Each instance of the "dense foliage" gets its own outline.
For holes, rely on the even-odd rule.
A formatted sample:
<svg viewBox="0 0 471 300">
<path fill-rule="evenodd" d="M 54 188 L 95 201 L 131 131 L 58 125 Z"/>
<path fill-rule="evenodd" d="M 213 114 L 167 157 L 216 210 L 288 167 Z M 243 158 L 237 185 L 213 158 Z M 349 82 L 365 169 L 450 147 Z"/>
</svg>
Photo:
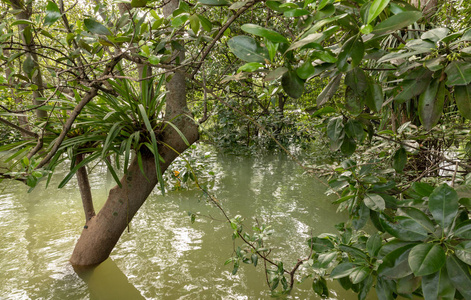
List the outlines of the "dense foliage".
<svg viewBox="0 0 471 300">
<path fill-rule="evenodd" d="M 285 266 L 290 264 L 271 260 L 265 244 L 269 230 L 266 225 L 256 225 L 253 233 L 245 232 L 241 217 L 227 218 L 234 230 L 233 239 L 242 239 L 244 245 L 235 249 L 235 256 L 228 260 L 235 275 L 242 262 L 257 266 L 260 259 L 268 263 L 267 276 L 271 290 L 286 293 L 292 290 L 296 272 L 312 279 L 314 292 L 328 297 L 327 279 L 338 280 L 344 289 L 351 289 L 363 300 L 374 286 L 379 299 L 419 296 L 429 299 L 471 299 L 471 273 L 470 166 L 471 72 L 471 32 L 469 21 L 456 15 L 469 9 L 469 4 L 429 1 L 435 4 L 432 8 L 397 0 L 372 0 L 239 1 L 215 0 L 181 1 L 169 17 L 163 17 L 161 2 L 134 0 L 128 6 L 100 3 L 90 6 L 81 3 L 4 1 L 0 6 L 5 9 L 0 22 L 1 69 L 0 74 L 0 98 L 4 112 L 0 118 L 7 131 L 15 130 L 16 136 L 8 135 L 2 150 L 12 151 L 6 160 L 14 163 L 1 174 L 3 178 L 22 180 L 32 188 L 64 161 L 70 164 L 70 172 L 62 182 L 61 187 L 82 167 L 100 160 L 105 161 L 119 186 L 118 169 L 126 173 L 132 155 L 141 161 L 143 156 L 154 155 L 158 175 L 163 130 L 170 125 L 185 139 L 173 121 L 164 118 L 166 73 L 183 69 L 189 85 L 188 102 L 205 139 L 233 153 L 242 147 L 310 151 L 327 143 L 329 164 L 306 160 L 307 164 L 317 163 L 316 171 L 327 178 L 330 193 L 339 196 L 334 202 L 341 211 L 347 211 L 350 218 L 337 226 L 338 234 L 322 234 L 306 242 L 312 253 L 289 270 Z M 201 189 L 197 179 L 198 162 L 185 161 L 182 173 L 175 172 L 166 176 L 178 190 L 193 180 Z M 164 191 L 164 177 L 159 174 L 160 188 Z M 214 205 L 220 207 L 216 199 L 208 195 Z M 86 155 L 77 163 L 76 155 Z"/>
</svg>

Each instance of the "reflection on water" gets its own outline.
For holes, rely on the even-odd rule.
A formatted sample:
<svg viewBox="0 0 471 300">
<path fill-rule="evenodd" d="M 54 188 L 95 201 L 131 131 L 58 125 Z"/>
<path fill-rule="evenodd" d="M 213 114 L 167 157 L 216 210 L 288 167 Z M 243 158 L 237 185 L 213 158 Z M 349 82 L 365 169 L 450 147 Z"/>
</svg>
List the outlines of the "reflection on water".
<svg viewBox="0 0 471 300">
<path fill-rule="evenodd" d="M 197 191 L 170 192 L 164 197 L 154 194 L 149 198 L 131 223 L 130 232 L 125 232 L 109 259 L 95 270 L 75 273 L 68 261 L 83 224 L 81 203 L 76 184 L 73 179 L 63 190 L 37 188 L 30 194 L 26 194 L 27 188 L 19 183 L 1 182 L 0 215 L 0 299 L 137 299 L 141 298 L 152 299 L 263 299 L 270 297 L 262 268 L 244 264 L 233 277 L 231 265 L 224 266 L 224 261 L 232 256 L 233 246 L 230 226 L 218 220 L 223 218 L 217 210 L 206 203 L 201 192 Z M 207 159 L 207 171 L 212 170 L 216 174 L 213 192 L 231 216 L 242 215 L 246 220 L 246 228 L 250 228 L 255 216 L 259 222 L 274 226 L 275 234 L 268 240 L 274 249 L 272 259 L 281 259 L 287 264 L 294 264 L 298 258 L 304 258 L 310 253 L 304 241 L 312 235 L 333 231 L 333 225 L 343 220 L 343 216 L 335 213 L 335 208 L 324 195 L 324 187 L 311 177 L 302 174 L 302 170 L 291 161 L 281 156 L 265 156 L 257 158 L 223 157 L 214 155 Z M 96 207 L 100 208 L 112 184 L 105 182 L 106 173 L 98 171 L 91 179 Z M 297 286 L 290 297 L 297 299 L 317 298 L 312 291 L 311 283 L 307 281 Z M 187 211 L 206 215 L 212 218 L 198 217 L 195 223 L 191 224 Z M 351 299 L 356 297 L 340 289 L 336 294 L 338 299 Z"/>
</svg>

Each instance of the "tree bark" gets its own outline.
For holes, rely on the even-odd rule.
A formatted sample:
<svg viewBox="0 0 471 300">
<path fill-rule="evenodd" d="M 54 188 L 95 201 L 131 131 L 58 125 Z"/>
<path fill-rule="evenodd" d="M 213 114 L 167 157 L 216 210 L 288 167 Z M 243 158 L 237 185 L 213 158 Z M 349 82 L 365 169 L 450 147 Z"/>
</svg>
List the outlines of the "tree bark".
<svg viewBox="0 0 471 300">
<path fill-rule="evenodd" d="M 83 167 L 79 168 L 76 174 L 79 188 L 82 200 L 83 209 L 84 209 L 86 224 L 93 217 L 95 216 L 95 212 L 91 192 L 86 166 L 81 166 Z M 84 158 L 84 154 L 81 153 L 76 155 L 76 165 L 80 164 Z"/>
<path fill-rule="evenodd" d="M 129 223 L 152 191 L 157 183 L 157 178 L 155 169 L 154 159 L 152 155 L 143 155 L 143 167 L 145 175 L 141 172 L 136 158 L 132 161 L 127 173 L 121 179 L 122 188 L 115 186 L 109 193 L 108 199 L 98 214 L 90 219 L 87 224 L 87 228 L 84 228 L 71 257 L 70 262 L 74 265 L 80 265 L 82 266 L 99 264 L 109 257 L 112 250 Z M 196 123 L 188 118 L 179 118 L 178 122 L 173 122 L 182 132 L 186 137 L 190 144 L 195 142 L 198 138 L 198 133 Z M 169 126 L 163 133 L 161 140 L 180 153 L 188 147 L 174 129 Z M 161 169 L 163 173 L 173 160 L 178 157 L 177 153 L 167 147 L 161 147 L 160 154 L 166 162 L 161 164 Z"/>
<path fill-rule="evenodd" d="M 156 171 L 154 157 L 150 153 L 142 155 L 143 173 L 140 168 L 136 157 L 133 159 L 127 173 L 121 179 L 122 188 L 116 186 L 110 190 L 108 198 L 100 212 L 88 221 L 76 245 L 70 260 L 71 264 L 77 266 L 87 266 L 96 265 L 104 261 L 109 255 L 127 226 L 154 188 L 158 181 Z M 168 93 L 166 97 L 166 119 L 174 124 L 183 134 L 191 145 L 198 139 L 198 128 L 187 107 L 186 97 L 185 74 L 177 71 L 167 85 Z M 161 172 L 163 173 L 179 154 L 189 147 L 171 126 L 167 126 L 159 136 L 160 145 L 159 152 L 164 161 L 160 163 Z M 167 17 L 178 5 L 178 0 L 171 0 L 168 7 L 164 7 L 164 13 Z"/>
</svg>

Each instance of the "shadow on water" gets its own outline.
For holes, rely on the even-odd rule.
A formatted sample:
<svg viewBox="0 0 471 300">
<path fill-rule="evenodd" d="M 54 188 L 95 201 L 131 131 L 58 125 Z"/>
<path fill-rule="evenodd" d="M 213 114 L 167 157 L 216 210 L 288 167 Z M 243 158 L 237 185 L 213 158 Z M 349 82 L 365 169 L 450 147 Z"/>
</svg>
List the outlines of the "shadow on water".
<svg viewBox="0 0 471 300">
<path fill-rule="evenodd" d="M 127 277 L 116 264 L 112 259 L 108 259 L 97 266 L 89 268 L 79 267 L 74 267 L 74 269 L 77 274 L 86 284 L 88 288 L 90 299 L 103 300 L 129 300 L 131 299 L 136 300 L 145 299 L 134 285 L 130 283 Z"/>
</svg>

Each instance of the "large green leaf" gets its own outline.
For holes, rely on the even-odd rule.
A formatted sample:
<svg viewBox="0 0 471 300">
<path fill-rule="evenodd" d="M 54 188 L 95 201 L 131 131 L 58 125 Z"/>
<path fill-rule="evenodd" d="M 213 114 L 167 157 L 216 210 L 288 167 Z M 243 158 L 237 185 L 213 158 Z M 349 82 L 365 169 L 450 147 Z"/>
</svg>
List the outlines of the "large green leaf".
<svg viewBox="0 0 471 300">
<path fill-rule="evenodd" d="M 334 246 L 334 244 L 327 238 L 313 237 L 308 240 L 308 244 L 310 248 L 314 251 L 319 253 L 327 251 L 333 248 Z"/>
<path fill-rule="evenodd" d="M 353 284 L 356 284 L 361 282 L 370 275 L 372 271 L 373 270 L 366 266 L 358 266 L 360 267 L 356 267 L 349 275 L 349 278 Z"/>
<path fill-rule="evenodd" d="M 459 224 L 454 230 L 453 234 L 457 237 L 465 239 L 470 239 L 471 241 L 471 220 L 467 220 Z"/>
<path fill-rule="evenodd" d="M 446 229 L 453 221 L 458 211 L 459 204 L 458 203 L 458 196 L 455 190 L 446 184 L 442 184 L 433 191 L 429 198 L 429 209 L 433 216 L 436 222 L 440 225 L 442 229 Z"/>
<path fill-rule="evenodd" d="M 407 26 L 412 24 L 417 21 L 422 17 L 422 13 L 418 11 L 405 11 L 392 16 L 387 19 L 374 27 L 372 34 L 381 35 L 389 33 L 403 28 Z"/>
<path fill-rule="evenodd" d="M 469 265 L 471 265 L 471 241 L 465 241 L 463 242 L 462 242 L 455 247 L 455 253 L 458 258 L 465 263 Z"/>
<path fill-rule="evenodd" d="M 465 299 L 471 299 L 471 276 L 469 266 L 464 263 L 458 259 L 455 255 L 452 255 L 447 258 L 446 262 L 446 266 L 449 278 L 453 285 L 461 294 Z"/>
<path fill-rule="evenodd" d="M 411 269 L 408 262 L 408 258 L 411 248 L 416 244 L 410 244 L 405 246 L 401 247 L 390 252 L 382 259 L 382 264 L 378 268 L 378 275 L 386 277 L 392 279 L 398 279 L 406 276 L 413 273 Z"/>
<path fill-rule="evenodd" d="M 379 195 L 377 194 L 372 194 L 370 193 L 365 195 L 364 200 L 365 205 L 372 210 L 377 211 L 383 211 L 385 208 L 386 207 L 384 199 Z"/>
<path fill-rule="evenodd" d="M 446 266 L 443 266 L 438 272 L 422 277 L 422 291 L 425 299 L 432 299 L 453 300 L 456 290 L 452 284 L 449 278 L 447 273 Z"/>
<path fill-rule="evenodd" d="M 424 243 L 416 246 L 411 249 L 408 260 L 411 268 L 415 276 L 420 276 L 429 275 L 434 273 L 441 269 L 445 262 L 446 256 L 444 251 L 439 245 L 430 243 Z"/>
<path fill-rule="evenodd" d="M 366 134 L 363 126 L 362 123 L 356 120 L 352 119 L 349 119 L 345 125 L 345 132 L 347 136 L 356 140 L 359 142 L 364 142 L 362 141 L 366 138 Z"/>
<path fill-rule="evenodd" d="M 420 94 L 426 89 L 430 82 L 432 78 L 432 72 L 425 68 L 420 67 L 416 69 L 411 72 L 410 76 L 406 77 L 400 86 L 401 89 L 399 93 L 395 96 L 394 101 L 398 103 L 402 103 Z"/>
<path fill-rule="evenodd" d="M 388 4 L 389 4 L 390 0 L 374 0 L 369 9 L 368 16 L 366 24 L 368 24 L 372 22 L 384 9 Z"/>
<path fill-rule="evenodd" d="M 413 219 L 425 229 L 432 234 L 435 230 L 435 226 L 428 216 L 422 211 L 414 207 L 404 207 L 399 210 L 400 214 L 403 215 L 407 216 Z"/>
<path fill-rule="evenodd" d="M 249 62 L 256 62 L 265 63 L 269 61 L 269 55 L 268 51 L 265 47 L 261 47 L 259 43 L 252 38 L 247 36 L 236 36 L 229 40 L 228 44 L 232 52 L 240 59 Z"/>
<path fill-rule="evenodd" d="M 366 104 L 371 110 L 375 112 L 379 112 L 381 110 L 384 100 L 383 91 L 381 85 L 377 83 L 369 83 L 368 86 L 367 92 L 365 96 L 365 100 Z"/>
<path fill-rule="evenodd" d="M 345 262 L 336 266 L 332 271 L 330 275 L 331 280 L 332 279 L 336 279 L 341 278 L 348 276 L 355 270 L 356 266 L 353 264 L 349 262 Z"/>
<path fill-rule="evenodd" d="M 420 96 L 419 101 L 418 111 L 420 120 L 425 129 L 429 130 L 437 124 L 442 114 L 444 106 L 445 94 L 445 85 L 444 81 L 440 82 L 438 78 L 433 80 L 430 84 Z"/>
<path fill-rule="evenodd" d="M 454 61 L 446 67 L 445 72 L 447 75 L 447 80 L 446 82 L 447 86 L 464 85 L 471 83 L 471 63 L 466 62 L 462 61 Z"/>
<path fill-rule="evenodd" d="M 49 26 L 53 24 L 61 17 L 61 13 L 57 4 L 51 1 L 48 1 L 48 3 L 46 7 L 46 16 L 44 22 L 44 26 Z"/>
<path fill-rule="evenodd" d="M 393 167 L 398 173 L 402 172 L 407 162 L 407 155 L 406 150 L 402 147 L 400 147 L 395 153 L 393 156 Z"/>
<path fill-rule="evenodd" d="M 371 258 L 372 257 L 376 257 L 379 251 L 382 246 L 382 241 L 381 237 L 377 232 L 369 237 L 366 243 L 366 248 Z"/>
<path fill-rule="evenodd" d="M 433 29 L 428 31 L 422 34 L 421 37 L 422 40 L 429 40 L 436 43 L 437 42 L 442 39 L 446 37 L 450 30 L 451 29 L 445 28 L 435 28 Z"/>
<path fill-rule="evenodd" d="M 295 71 L 288 71 L 282 75 L 282 77 L 281 81 L 283 89 L 288 95 L 289 96 L 296 99 L 300 97 L 301 97 L 304 91 L 304 81 L 299 78 Z"/>
<path fill-rule="evenodd" d="M 456 103 L 458 107 L 460 113 L 464 118 L 471 119 L 471 84 L 469 84 L 464 86 L 458 85 L 454 87 L 454 94 Z"/>
<path fill-rule="evenodd" d="M 408 217 L 402 216 L 397 216 L 394 223 L 389 222 L 381 215 L 380 220 L 382 225 L 386 232 L 399 239 L 405 241 L 421 241 L 426 239 L 429 233 L 427 229 L 423 227 L 420 223 L 413 219 Z"/>
<path fill-rule="evenodd" d="M 356 67 L 346 73 L 345 78 L 345 84 L 350 87 L 355 94 L 359 95 L 363 95 L 366 90 L 368 87 L 368 79 L 365 73 L 361 68 L 357 67 Z"/>
<path fill-rule="evenodd" d="M 327 135 L 331 141 L 337 141 L 343 139 L 344 133 L 343 117 L 337 117 L 330 119 L 327 126 Z"/>
<path fill-rule="evenodd" d="M 356 35 L 349 38 L 344 44 L 338 56 L 337 65 L 339 70 L 343 72 L 348 71 L 349 67 L 353 68 L 359 65 L 364 56 L 365 52 L 364 44 L 361 36 Z M 349 64 L 349 59 L 351 60 Z"/>
<path fill-rule="evenodd" d="M 93 33 L 95 34 L 102 35 L 111 35 L 111 33 L 108 28 L 105 27 L 105 26 L 98 22 L 92 19 L 89 18 L 84 20 L 84 24 L 87 29 L 88 30 Z"/>
<path fill-rule="evenodd" d="M 338 74 L 331 80 L 319 95 L 316 101 L 317 106 L 319 107 L 323 105 L 334 96 L 339 87 L 341 78 L 341 74 Z"/>
<path fill-rule="evenodd" d="M 288 43 L 288 40 L 283 36 L 277 32 L 273 30 L 265 28 L 261 26 L 254 24 L 245 24 L 241 26 L 241 29 L 246 32 L 258 36 L 264 37 L 273 42 L 280 43 Z"/>
</svg>

